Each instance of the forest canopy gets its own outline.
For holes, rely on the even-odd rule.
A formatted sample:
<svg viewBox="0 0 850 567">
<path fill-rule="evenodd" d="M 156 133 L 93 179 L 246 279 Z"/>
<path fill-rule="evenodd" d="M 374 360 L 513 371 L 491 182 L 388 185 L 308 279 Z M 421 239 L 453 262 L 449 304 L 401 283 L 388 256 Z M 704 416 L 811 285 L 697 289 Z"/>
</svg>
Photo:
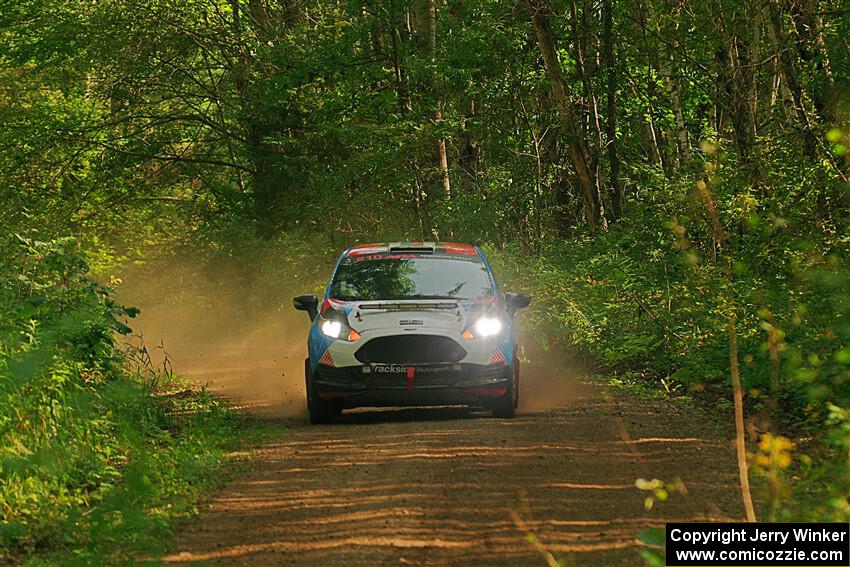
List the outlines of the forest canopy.
<svg viewBox="0 0 850 567">
<path fill-rule="evenodd" d="M 652 2 L 436 1 L 332 2 L 234 0 L 70 2 L 33 0 L 11 4 L 2 14 L 2 88 L 4 225 L 14 229 L 37 228 L 120 237 L 130 226 L 156 241 L 241 227 L 267 239 L 286 231 L 322 232 L 348 242 L 377 233 L 413 237 L 450 234 L 501 243 L 511 240 L 536 248 L 575 232 L 597 233 L 613 222 L 692 191 L 694 181 L 707 175 L 722 178 L 718 197 L 729 197 L 728 223 L 747 224 L 753 212 L 771 211 L 798 226 L 831 224 L 846 211 L 846 147 L 848 19 L 842 2 Z"/>
</svg>

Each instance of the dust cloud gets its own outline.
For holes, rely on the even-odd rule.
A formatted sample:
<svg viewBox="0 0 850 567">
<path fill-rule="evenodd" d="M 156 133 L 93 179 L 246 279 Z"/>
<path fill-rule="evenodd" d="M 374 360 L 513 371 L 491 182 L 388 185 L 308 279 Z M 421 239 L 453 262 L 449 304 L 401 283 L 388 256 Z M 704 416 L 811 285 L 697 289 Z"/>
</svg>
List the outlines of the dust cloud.
<svg viewBox="0 0 850 567">
<path fill-rule="evenodd" d="M 237 407 L 263 417 L 307 419 L 303 363 L 306 356 L 306 339 L 309 323 L 307 315 L 294 310 L 291 301 L 293 296 L 310 291 L 300 284 L 258 277 L 237 262 L 209 266 L 190 254 L 178 260 L 156 261 L 128 268 L 123 274 L 116 295 L 121 302 L 141 309 L 140 315 L 129 322 L 138 341 L 141 336 L 155 366 L 168 364 L 174 372 L 231 401 Z M 589 395 L 590 389 L 585 383 L 580 363 L 563 347 L 541 348 L 532 330 L 519 322 L 522 330 L 520 412 L 535 412 L 565 407 Z"/>
<path fill-rule="evenodd" d="M 121 277 L 122 282 L 116 291 L 117 298 L 125 304 L 139 307 L 141 314 L 129 322 L 136 342 L 141 338 L 155 366 L 169 365 L 174 372 L 233 402 L 235 406 L 264 417 L 283 417 L 306 418 L 306 407 L 303 369 L 309 320 L 306 314 L 293 310 L 291 297 L 310 290 L 289 288 L 285 282 L 265 283 L 248 280 L 238 266 L 216 265 L 214 269 L 183 261 L 160 261 L 129 268 Z"/>
<path fill-rule="evenodd" d="M 520 339 L 521 371 L 519 412 L 528 412 L 552 410 L 570 406 L 580 400 L 593 395 L 593 389 L 587 382 L 587 374 L 582 363 L 565 346 L 552 346 L 545 350 L 530 336 L 535 330 L 522 328 L 524 337 Z"/>
</svg>

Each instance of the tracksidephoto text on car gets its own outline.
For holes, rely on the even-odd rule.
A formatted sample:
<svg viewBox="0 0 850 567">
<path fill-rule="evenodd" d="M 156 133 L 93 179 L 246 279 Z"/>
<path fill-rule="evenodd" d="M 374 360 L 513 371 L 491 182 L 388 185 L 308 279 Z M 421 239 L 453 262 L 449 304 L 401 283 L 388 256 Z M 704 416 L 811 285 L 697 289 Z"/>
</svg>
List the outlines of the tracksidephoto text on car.
<svg viewBox="0 0 850 567">
<path fill-rule="evenodd" d="M 309 415 L 312 423 L 328 423 L 345 408 L 390 406 L 465 405 L 490 408 L 497 417 L 510 418 L 515 414 L 520 390 L 519 367 L 514 320 L 517 310 L 529 306 L 528 295 L 500 292 L 484 255 L 478 246 L 449 243 L 394 243 L 357 246 L 346 250 L 340 257 L 321 301 L 313 294 L 294 298 L 295 309 L 307 311 L 311 319 L 305 372 Z"/>
</svg>

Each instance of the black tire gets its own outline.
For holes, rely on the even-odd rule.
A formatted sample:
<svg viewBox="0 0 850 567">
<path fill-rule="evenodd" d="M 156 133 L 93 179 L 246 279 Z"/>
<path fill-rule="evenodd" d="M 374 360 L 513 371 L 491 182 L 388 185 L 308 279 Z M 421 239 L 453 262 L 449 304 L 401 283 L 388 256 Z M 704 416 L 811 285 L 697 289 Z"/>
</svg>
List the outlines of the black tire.
<svg viewBox="0 0 850 567">
<path fill-rule="evenodd" d="M 323 400 L 319 397 L 311 377 L 309 358 L 305 360 L 305 374 L 307 401 L 307 405 L 310 423 L 315 425 L 318 424 L 328 424 L 332 422 L 335 413 L 333 404 L 329 401 Z"/>
<path fill-rule="evenodd" d="M 518 361 L 514 359 L 512 378 L 509 382 L 506 394 L 500 398 L 496 399 L 493 405 L 492 413 L 494 417 L 506 419 L 513 418 L 516 414 L 516 410 L 518 406 L 518 402 L 519 390 L 518 386 L 519 382 L 519 370 Z"/>
</svg>

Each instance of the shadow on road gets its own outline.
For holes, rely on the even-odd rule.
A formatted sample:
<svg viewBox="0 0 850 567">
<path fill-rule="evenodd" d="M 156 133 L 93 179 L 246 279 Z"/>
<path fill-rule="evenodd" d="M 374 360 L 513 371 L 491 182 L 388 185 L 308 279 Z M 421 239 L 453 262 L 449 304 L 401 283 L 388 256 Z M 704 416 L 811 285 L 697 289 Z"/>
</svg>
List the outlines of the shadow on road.
<svg viewBox="0 0 850 567">
<path fill-rule="evenodd" d="M 410 422 L 420 422 L 443 421 L 482 418 L 489 416 L 489 413 L 483 410 L 457 406 L 444 407 L 395 408 L 383 409 L 364 409 L 350 410 L 335 418 L 334 424 L 344 425 Z"/>
<path fill-rule="evenodd" d="M 667 402 L 595 394 L 561 410 L 522 414 L 511 420 L 496 419 L 458 407 L 358 412 L 342 416 L 338 425 L 312 426 L 292 421 L 279 440 L 255 450 L 250 457 L 253 469 L 230 484 L 196 520 L 187 523 L 178 535 L 166 563 L 209 562 L 214 564 L 295 565 L 314 567 L 402 565 L 519 566 L 546 564 L 526 540 L 531 533 L 567 565 L 639 565 L 637 536 L 643 529 L 670 521 L 710 521 L 727 519 L 741 509 L 736 496 L 734 456 L 723 435 L 704 417 L 682 414 Z M 648 511 L 644 506 L 645 494 L 635 488 L 635 478 L 683 479 L 688 495 L 676 495 Z"/>
</svg>

